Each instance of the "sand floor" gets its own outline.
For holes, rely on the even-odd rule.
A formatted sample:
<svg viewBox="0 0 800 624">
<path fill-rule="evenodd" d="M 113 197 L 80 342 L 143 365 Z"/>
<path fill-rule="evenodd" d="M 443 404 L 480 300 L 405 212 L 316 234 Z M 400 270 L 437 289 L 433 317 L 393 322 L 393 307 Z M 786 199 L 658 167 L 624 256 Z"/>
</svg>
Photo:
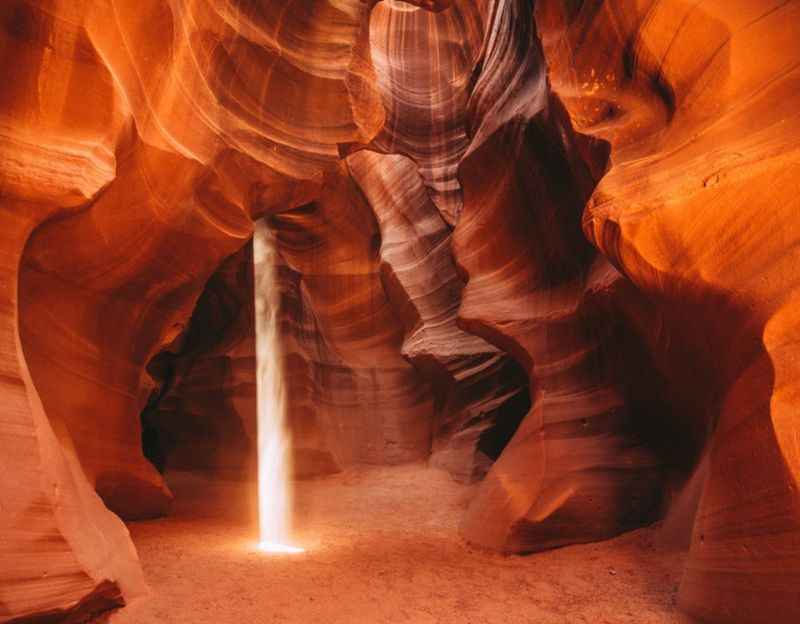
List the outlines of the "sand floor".
<svg viewBox="0 0 800 624">
<path fill-rule="evenodd" d="M 253 484 L 207 480 L 194 475 L 174 474 L 168 479 L 177 497 L 173 515 L 166 519 L 129 524 L 152 592 L 106 618 L 112 624 L 404 623 L 409 624 L 687 623 L 691 621 L 676 611 L 675 601 L 682 555 L 660 547 L 655 528 L 643 529 L 603 543 L 572 546 L 524 557 L 496 555 L 471 548 L 458 536 L 457 526 L 471 489 L 454 483 L 446 473 L 420 466 L 353 470 L 339 475 L 296 483 L 296 544 L 307 549 L 304 554 L 270 555 L 257 550 L 253 506 Z"/>
</svg>

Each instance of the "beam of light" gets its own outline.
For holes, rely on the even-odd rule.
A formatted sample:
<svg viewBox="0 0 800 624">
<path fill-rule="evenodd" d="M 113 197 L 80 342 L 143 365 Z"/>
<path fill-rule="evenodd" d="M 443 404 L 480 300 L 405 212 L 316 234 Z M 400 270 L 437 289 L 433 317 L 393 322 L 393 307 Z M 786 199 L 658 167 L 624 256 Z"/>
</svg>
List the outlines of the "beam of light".
<svg viewBox="0 0 800 624">
<path fill-rule="evenodd" d="M 286 407 L 282 365 L 283 359 L 279 336 L 279 320 L 280 290 L 277 282 L 276 267 L 277 254 L 273 235 L 262 219 L 256 223 L 253 246 L 255 277 L 255 321 L 257 376 L 258 483 L 260 549 L 267 552 L 294 553 L 303 550 L 289 545 L 291 534 L 291 513 L 292 509 L 290 439 L 285 417 Z"/>
<path fill-rule="evenodd" d="M 273 553 L 294 554 L 306 552 L 303 548 L 279 543 L 265 542 L 263 541 L 259 543 L 258 548 L 263 551 Z"/>
</svg>

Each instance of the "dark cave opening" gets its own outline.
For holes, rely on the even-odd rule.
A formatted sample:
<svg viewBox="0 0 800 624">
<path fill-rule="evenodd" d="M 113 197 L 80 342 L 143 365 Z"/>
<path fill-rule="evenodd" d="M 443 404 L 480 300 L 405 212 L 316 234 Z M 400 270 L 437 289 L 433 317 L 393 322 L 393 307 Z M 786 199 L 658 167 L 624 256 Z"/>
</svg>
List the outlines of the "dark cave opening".
<svg viewBox="0 0 800 624">
<path fill-rule="evenodd" d="M 252 243 L 247 243 L 241 250 L 225 259 L 207 281 L 184 331 L 167 349 L 159 353 L 148 363 L 146 370 L 156 384 L 140 416 L 142 427 L 142 449 L 145 456 L 161 473 L 171 470 L 197 470 L 242 477 L 252 474 L 255 460 L 255 450 L 252 438 L 255 427 L 255 357 L 254 352 Z"/>
</svg>

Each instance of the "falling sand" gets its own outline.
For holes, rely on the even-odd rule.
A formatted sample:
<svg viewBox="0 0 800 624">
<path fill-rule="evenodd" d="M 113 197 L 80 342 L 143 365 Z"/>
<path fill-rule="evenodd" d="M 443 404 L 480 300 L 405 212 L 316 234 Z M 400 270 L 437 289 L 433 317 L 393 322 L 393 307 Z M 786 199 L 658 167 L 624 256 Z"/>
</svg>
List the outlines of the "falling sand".
<svg viewBox="0 0 800 624">
<path fill-rule="evenodd" d="M 183 473 L 167 475 L 176 496 L 176 506 L 170 518 L 129 524 L 152 592 L 109 617 L 110 624 L 259 624 L 263 623 L 334 624 L 406 623 L 410 624 L 687 623 L 692 621 L 678 612 L 675 601 L 683 555 L 660 547 L 657 528 L 642 529 L 602 543 L 572 546 L 528 556 L 504 556 L 473 549 L 458 536 L 458 523 L 473 487 L 454 483 L 446 473 L 419 465 L 356 470 L 329 477 L 297 482 L 295 497 L 295 537 L 306 552 L 298 554 L 271 554 L 258 551 L 258 524 L 255 511 L 255 484 L 214 480 Z"/>
</svg>

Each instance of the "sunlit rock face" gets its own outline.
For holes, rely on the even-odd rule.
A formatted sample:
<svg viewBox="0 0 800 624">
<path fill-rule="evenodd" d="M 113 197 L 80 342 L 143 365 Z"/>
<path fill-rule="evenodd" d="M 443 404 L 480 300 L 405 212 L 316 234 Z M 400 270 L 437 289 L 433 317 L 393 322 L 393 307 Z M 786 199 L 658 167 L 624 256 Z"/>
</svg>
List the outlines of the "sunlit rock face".
<svg viewBox="0 0 800 624">
<path fill-rule="evenodd" d="M 559 2 L 537 2 L 538 17 L 554 90 L 561 94 L 578 129 L 611 142 L 613 166 L 600 183 L 583 217 L 586 236 L 651 300 L 656 315 L 645 320 L 633 314 L 660 370 L 667 376 L 672 399 L 689 418 L 715 430 L 709 446 L 709 471 L 692 537 L 691 552 L 680 591 L 680 605 L 707 621 L 791 621 L 800 616 L 796 585 L 800 574 L 800 499 L 798 495 L 800 460 L 797 444 L 797 352 L 800 228 L 797 191 L 800 76 L 797 71 L 800 49 L 796 36 L 800 7 L 796 2 L 740 2 L 605 3 L 596 10 L 586 6 L 567 12 Z"/>
<path fill-rule="evenodd" d="M 77 609 L 90 613 L 106 610 L 142 592 L 144 588 L 136 554 L 123 524 L 103 504 L 91 487 L 64 418 L 46 413 L 45 394 L 33 379 L 22 341 L 20 271 L 29 237 L 44 221 L 73 216 L 115 178 L 114 146 L 123 134 L 122 119 L 106 67 L 87 45 L 81 30 L 67 18 L 56 27 L 54 13 L 42 14 L 33 6 L 6 3 L 0 11 L 3 73 L 10 82 L 0 97 L 0 219 L 2 223 L 2 347 L 1 351 L 3 412 L 0 418 L 0 490 L 2 497 L 0 529 L 0 620 L 50 613 L 53 617 Z M 70 77 L 81 83 L 82 103 L 70 97 Z M 54 321 L 41 317 L 39 325 L 51 325 Z M 56 30 L 62 37 L 48 39 Z"/>
<path fill-rule="evenodd" d="M 386 112 L 386 120 L 382 130 L 372 143 L 372 149 L 391 154 L 401 154 L 410 158 L 418 170 L 432 201 L 448 224 L 454 225 L 460 211 L 461 195 L 456 169 L 468 145 L 465 119 L 470 80 L 480 55 L 483 38 L 481 13 L 477 4 L 472 2 L 458 3 L 446 12 L 436 13 L 417 9 L 402 1 L 393 1 L 378 3 L 370 16 L 370 49 L 376 73 L 377 84 Z"/>
<path fill-rule="evenodd" d="M 158 472 L 142 455 L 140 414 L 159 385 L 146 370 L 148 363 L 182 337 L 203 287 L 222 261 L 245 245 L 252 234 L 252 214 L 305 201 L 305 184 L 337 157 L 336 143 L 366 141 L 382 123 L 382 112 L 360 44 L 364 9 L 359 3 L 319 4 L 319 25 L 307 15 L 286 23 L 277 4 L 271 13 L 258 7 L 157 2 L 136 5 L 120 2 L 10 2 L 0 9 L 3 75 L 10 81 L 0 97 L 0 194 L 3 208 L 5 325 L 2 449 L 3 537 L 0 558 L 0 619 L 103 611 L 137 595 L 143 588 L 138 562 L 124 527 L 92 491 L 93 485 L 109 507 L 127 518 L 148 517 L 166 512 L 171 496 Z M 269 82 L 283 85 L 284 95 L 262 107 Z M 306 102 L 285 107 L 292 97 Z"/>
<path fill-rule="evenodd" d="M 396 463 L 427 458 L 431 442 L 432 401 L 429 384 L 401 354 L 403 331 L 382 285 L 379 254 L 380 236 L 376 219 L 343 165 L 327 174 L 319 199 L 298 209 L 276 215 L 270 220 L 277 237 L 277 249 L 287 266 L 283 269 L 286 295 L 289 420 L 296 432 L 299 448 L 308 450 L 309 459 L 340 467 L 358 462 Z"/>
<path fill-rule="evenodd" d="M 708 621 L 788 622 L 800 619 L 796 590 L 800 577 L 797 422 L 798 243 L 798 2 L 561 2 L 554 0 L 364 1 L 13 0 L 0 8 L 0 214 L 2 305 L 0 453 L 0 621 L 36 615 L 84 617 L 120 604 L 144 589 L 136 555 L 120 520 L 168 514 L 172 496 L 159 470 L 175 468 L 245 474 L 254 469 L 255 361 L 252 255 L 253 221 L 262 217 L 273 233 L 288 416 L 297 475 L 313 476 L 357 465 L 428 461 L 463 481 L 479 482 L 462 522 L 462 535 L 477 546 L 517 553 L 609 537 L 659 518 L 704 452 L 709 466 L 680 593 L 681 606 Z"/>
<path fill-rule="evenodd" d="M 384 288 L 405 330 L 401 352 L 432 384 L 435 395 L 434 436 L 431 463 L 444 467 L 459 479 L 468 480 L 479 475 L 486 464 L 485 451 L 478 443 L 480 436 L 490 430 L 499 415 L 500 409 L 526 390 L 521 370 L 508 355 L 481 338 L 459 328 L 457 315 L 464 283 L 453 258 L 451 231 L 427 192 L 421 176 L 412 160 L 402 155 L 383 155 L 363 150 L 347 159 L 348 167 L 367 199 L 379 224 L 381 237 L 380 260 Z"/>
</svg>

